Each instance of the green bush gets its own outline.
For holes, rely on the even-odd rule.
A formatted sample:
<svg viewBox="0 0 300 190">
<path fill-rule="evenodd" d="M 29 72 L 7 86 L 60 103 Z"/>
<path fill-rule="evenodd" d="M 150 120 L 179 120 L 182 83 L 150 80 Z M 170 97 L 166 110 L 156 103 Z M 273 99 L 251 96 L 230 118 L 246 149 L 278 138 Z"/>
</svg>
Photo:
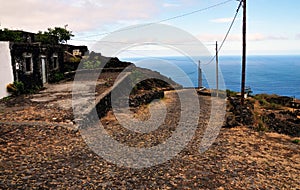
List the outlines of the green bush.
<svg viewBox="0 0 300 190">
<path fill-rule="evenodd" d="M 230 90 L 228 88 L 226 91 L 227 97 L 236 97 L 238 93 Z"/>
<path fill-rule="evenodd" d="M 88 57 L 87 59 L 83 59 L 82 61 L 83 65 L 83 69 L 95 69 L 100 68 L 101 64 L 100 58 L 97 56 L 93 56 L 95 57 Z"/>
<path fill-rule="evenodd" d="M 4 101 L 7 101 L 11 99 L 11 96 L 8 96 L 1 99 Z"/>
<path fill-rule="evenodd" d="M 273 110 L 277 110 L 282 109 L 282 106 L 278 104 L 271 102 L 268 101 L 268 98 L 271 97 L 275 97 L 275 95 L 271 95 L 261 94 L 259 95 L 257 95 L 254 97 L 257 101 L 258 99 L 259 104 L 262 106 L 264 106 L 264 108 Z"/>
<path fill-rule="evenodd" d="M 37 92 L 42 89 L 42 87 L 37 85 L 32 86 L 29 90 L 28 88 L 26 91 L 26 93 L 33 94 Z"/>
<path fill-rule="evenodd" d="M 261 106 L 262 105 L 267 105 L 268 103 L 268 101 L 266 100 L 268 96 L 267 94 L 258 94 L 254 96 L 254 99 L 258 100 Z"/>
<path fill-rule="evenodd" d="M 27 91 L 25 91 L 24 83 L 22 82 L 16 81 L 13 83 L 11 83 L 7 85 L 7 90 L 8 92 L 13 94 L 14 95 L 18 95 L 23 94 Z"/>
<path fill-rule="evenodd" d="M 266 106 L 266 109 L 274 110 L 278 110 L 282 109 L 282 106 L 278 104 L 274 103 L 270 103 L 270 104 Z"/>
<path fill-rule="evenodd" d="M 22 82 L 16 81 L 13 83 L 11 83 L 7 85 L 7 91 L 12 94 L 15 95 L 27 94 L 27 93 L 31 94 L 36 92 L 40 90 L 41 88 L 40 86 L 36 85 L 28 87 L 25 87 L 24 83 Z"/>
<path fill-rule="evenodd" d="M 267 106 L 269 103 L 264 99 L 260 99 L 259 101 L 260 105 L 265 106 Z"/>
<path fill-rule="evenodd" d="M 292 142 L 292 143 L 299 144 L 300 143 L 300 139 L 294 139 Z"/>
<path fill-rule="evenodd" d="M 58 82 L 64 79 L 65 78 L 63 73 L 55 73 L 54 72 L 53 77 L 51 81 L 51 82 L 55 82 L 53 83 Z"/>
</svg>

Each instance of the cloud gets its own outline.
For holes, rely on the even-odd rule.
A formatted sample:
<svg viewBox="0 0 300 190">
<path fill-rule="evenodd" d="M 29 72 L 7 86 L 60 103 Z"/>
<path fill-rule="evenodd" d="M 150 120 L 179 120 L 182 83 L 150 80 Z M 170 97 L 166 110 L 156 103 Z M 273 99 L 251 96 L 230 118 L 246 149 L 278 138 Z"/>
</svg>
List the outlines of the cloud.
<svg viewBox="0 0 300 190">
<path fill-rule="evenodd" d="M 218 23 L 228 23 L 232 22 L 233 18 L 234 17 L 229 17 L 227 18 L 221 18 L 210 20 L 211 22 Z"/>
<path fill-rule="evenodd" d="M 278 36 L 270 35 L 266 36 L 266 35 L 259 33 L 255 33 L 253 34 L 249 34 L 247 35 L 247 39 L 250 41 L 260 41 L 275 40 L 288 40 L 288 37 L 284 36 Z"/>
<path fill-rule="evenodd" d="M 168 7 L 166 8 L 171 7 L 180 7 L 180 4 L 170 3 L 165 3 L 164 2 L 163 7 Z"/>
<path fill-rule="evenodd" d="M 299 40 L 300 40 L 300 33 L 298 34 L 296 34 L 296 39 Z"/>
<path fill-rule="evenodd" d="M 224 37 L 224 35 L 222 34 L 201 34 L 196 36 L 200 41 L 205 42 L 212 42 L 219 41 L 219 42 L 223 41 Z M 240 41 L 241 39 L 241 35 L 237 34 L 232 34 L 228 36 L 227 41 Z"/>
<path fill-rule="evenodd" d="M 277 36 L 271 35 L 267 36 L 263 34 L 259 33 L 248 33 L 247 36 L 247 41 L 256 41 L 279 40 L 288 40 L 288 37 L 284 36 Z M 225 37 L 224 34 L 201 34 L 196 36 L 200 41 L 209 42 L 213 42 L 217 41 L 221 42 L 224 38 Z M 242 34 L 229 34 L 227 41 L 241 41 L 242 39 Z M 300 40 L 300 36 L 299 34 L 299 38 Z"/>
<path fill-rule="evenodd" d="M 81 32 L 103 28 L 108 24 L 116 24 L 119 22 L 124 22 L 132 20 L 141 20 L 151 18 L 153 14 L 155 14 L 160 10 L 156 7 L 161 3 L 157 0 L 152 1 L 128 0 L 114 0 L 116 1 L 106 0 L 99 1 L 93 0 L 18 0 L 13 1 L 2 1 L 0 8 L 0 16 L 1 28 L 22 29 L 35 32 L 39 30 L 45 30 L 50 27 L 59 26 L 63 27 L 67 23 L 70 30 L 77 32 Z"/>
<path fill-rule="evenodd" d="M 252 41 L 263 41 L 267 39 L 266 36 L 262 35 L 264 34 L 259 33 L 255 33 L 253 34 L 248 34 L 247 36 L 247 40 Z"/>
<path fill-rule="evenodd" d="M 288 40 L 288 37 L 284 36 L 267 36 L 267 39 L 270 40 Z"/>
</svg>

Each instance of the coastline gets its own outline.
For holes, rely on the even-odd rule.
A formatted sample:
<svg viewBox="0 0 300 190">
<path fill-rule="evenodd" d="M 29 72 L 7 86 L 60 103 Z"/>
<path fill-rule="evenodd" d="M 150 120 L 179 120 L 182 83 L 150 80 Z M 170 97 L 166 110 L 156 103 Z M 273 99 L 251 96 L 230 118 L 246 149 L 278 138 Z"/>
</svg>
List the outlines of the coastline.
<svg viewBox="0 0 300 190">
<path fill-rule="evenodd" d="M 275 55 L 262 55 L 256 56 L 248 56 L 247 61 L 246 86 L 249 86 L 252 90 L 254 94 L 277 94 L 281 96 L 287 96 L 292 97 L 294 96 L 298 99 L 300 99 L 300 88 L 298 88 L 300 81 L 300 70 L 300 59 L 300 55 L 289 55 L 285 56 Z M 151 69 L 157 71 L 166 76 L 171 78 L 176 82 L 186 87 L 198 87 L 198 73 L 197 64 L 193 63 L 189 58 L 180 56 L 170 56 L 168 57 L 156 57 L 156 59 L 167 62 L 168 64 L 156 64 L 155 61 L 142 62 L 143 59 L 149 59 L 148 57 L 128 58 L 120 58 L 123 60 L 130 60 L 138 66 Z M 224 85 L 222 85 L 222 90 L 229 89 L 233 91 L 240 91 L 241 56 L 220 56 L 219 63 L 220 80 L 224 80 Z M 192 86 L 186 86 L 181 74 L 169 70 L 169 64 L 174 65 L 185 72 L 194 85 Z M 205 71 L 204 69 L 203 86 L 211 89 L 216 88 L 214 84 L 214 80 L 213 78 L 210 86 L 205 79 Z M 213 71 L 215 68 L 214 61 L 209 68 Z"/>
</svg>

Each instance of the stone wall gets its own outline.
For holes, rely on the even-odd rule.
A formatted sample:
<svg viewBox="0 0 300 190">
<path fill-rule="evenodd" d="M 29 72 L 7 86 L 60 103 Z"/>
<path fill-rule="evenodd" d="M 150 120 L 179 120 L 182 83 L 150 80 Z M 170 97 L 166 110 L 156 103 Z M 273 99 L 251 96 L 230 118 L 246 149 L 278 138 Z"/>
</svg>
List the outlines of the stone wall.
<svg viewBox="0 0 300 190">
<path fill-rule="evenodd" d="M 20 81 L 24 83 L 25 88 L 29 89 L 37 86 L 41 87 L 43 86 L 42 73 L 42 68 L 41 59 L 43 55 L 46 61 L 46 77 L 48 82 L 55 74 L 60 72 L 63 67 L 63 47 L 59 45 L 42 45 L 38 44 L 16 43 L 11 43 L 11 58 L 12 56 L 11 62 L 13 70 L 14 76 L 15 81 Z M 25 61 L 24 54 L 30 55 L 32 62 L 32 72 L 26 72 L 25 66 L 26 62 Z M 55 68 L 54 60 L 53 55 L 57 55 L 57 67 Z"/>
<path fill-rule="evenodd" d="M 81 115 L 82 118 L 77 121 L 75 122 L 81 126 L 79 127 L 85 127 L 85 122 L 88 121 L 95 121 L 99 118 L 104 117 L 108 112 L 108 111 L 112 109 L 111 96 L 112 91 L 118 88 L 118 86 L 125 82 L 128 77 L 130 77 L 130 73 L 126 74 L 128 75 L 125 75 L 115 83 L 113 87 L 108 89 L 103 93 L 97 97 L 96 98 L 96 105 L 92 105 L 86 109 L 87 110 L 81 112 L 82 116 Z M 164 93 L 163 91 L 153 90 L 148 90 L 141 93 L 130 96 L 129 101 L 129 106 L 134 107 L 135 107 L 147 104 L 151 102 L 155 99 L 159 99 L 164 97 Z M 98 118 L 93 118 L 95 116 L 91 113 L 96 110 L 94 110 L 95 107 L 98 115 Z M 126 101 L 128 100 L 125 96 L 124 99 Z"/>
</svg>

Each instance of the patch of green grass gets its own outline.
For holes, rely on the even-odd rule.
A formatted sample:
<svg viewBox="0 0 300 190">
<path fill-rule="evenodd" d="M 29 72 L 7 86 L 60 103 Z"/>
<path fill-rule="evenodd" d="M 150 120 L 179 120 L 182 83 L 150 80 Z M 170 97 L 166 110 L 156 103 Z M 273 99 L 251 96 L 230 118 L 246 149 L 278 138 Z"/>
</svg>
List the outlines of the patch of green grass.
<svg viewBox="0 0 300 190">
<path fill-rule="evenodd" d="M 64 79 L 64 74 L 62 73 L 55 73 L 53 77 L 54 82 L 58 82 Z"/>
<path fill-rule="evenodd" d="M 282 106 L 278 104 L 272 103 L 269 104 L 264 107 L 267 109 L 274 110 L 278 110 L 282 109 Z"/>
<path fill-rule="evenodd" d="M 295 144 L 300 144 L 300 139 L 295 139 L 291 142 Z"/>
<path fill-rule="evenodd" d="M 261 99 L 259 100 L 258 100 L 260 105 L 263 106 L 267 106 L 269 104 L 265 99 Z"/>
<path fill-rule="evenodd" d="M 282 109 L 282 106 L 278 104 L 269 102 L 268 99 L 268 98 L 277 97 L 277 95 L 260 94 L 259 94 L 257 95 L 254 96 L 254 97 L 257 101 L 258 99 L 259 104 L 262 106 L 266 109 L 274 110 L 278 110 Z"/>
<path fill-rule="evenodd" d="M 4 101 L 7 101 L 11 99 L 11 96 L 8 96 L 1 99 Z"/>
<path fill-rule="evenodd" d="M 226 91 L 227 97 L 236 97 L 238 93 L 234 91 L 232 91 L 228 89 Z"/>
<path fill-rule="evenodd" d="M 268 130 L 263 121 L 259 121 L 257 129 L 259 132 L 264 132 L 268 131 Z"/>
<path fill-rule="evenodd" d="M 263 99 L 265 99 L 270 95 L 266 94 L 258 94 L 253 97 L 258 100 Z"/>
</svg>

